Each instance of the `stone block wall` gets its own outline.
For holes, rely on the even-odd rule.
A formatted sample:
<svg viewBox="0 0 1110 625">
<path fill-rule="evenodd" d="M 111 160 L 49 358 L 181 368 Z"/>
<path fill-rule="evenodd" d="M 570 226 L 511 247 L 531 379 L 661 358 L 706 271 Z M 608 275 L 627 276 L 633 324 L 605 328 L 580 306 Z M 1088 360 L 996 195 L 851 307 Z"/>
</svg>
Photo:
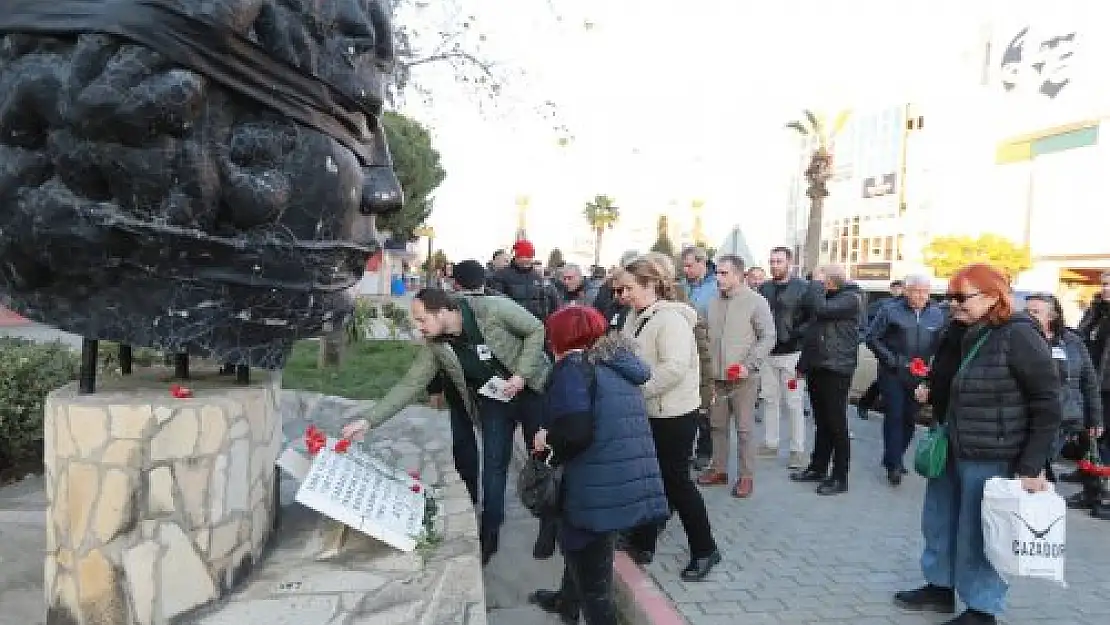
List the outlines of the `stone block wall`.
<svg viewBox="0 0 1110 625">
<path fill-rule="evenodd" d="M 236 387 L 215 385 L 196 388 L 196 399 L 171 399 L 164 384 L 146 385 L 139 380 L 92 395 L 78 395 L 74 384 L 58 390 L 47 397 L 45 417 L 45 453 L 48 506 L 46 575 L 47 625 L 160 625 L 218 598 L 242 579 L 260 559 L 276 515 L 274 463 L 283 442 L 276 389 L 266 386 Z"/>
</svg>

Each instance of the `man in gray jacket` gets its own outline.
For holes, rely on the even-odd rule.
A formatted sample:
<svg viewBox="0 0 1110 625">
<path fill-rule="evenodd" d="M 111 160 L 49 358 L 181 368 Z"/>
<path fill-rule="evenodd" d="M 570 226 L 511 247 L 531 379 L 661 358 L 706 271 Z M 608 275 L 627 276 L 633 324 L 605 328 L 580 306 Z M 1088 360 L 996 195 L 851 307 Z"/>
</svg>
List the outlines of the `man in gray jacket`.
<svg viewBox="0 0 1110 625">
<path fill-rule="evenodd" d="M 738 256 L 725 255 L 718 258 L 716 273 L 718 293 L 709 300 L 707 309 L 710 361 L 713 383 L 713 396 L 709 416 L 712 439 L 712 458 L 709 469 L 698 478 L 699 485 L 727 485 L 728 446 L 730 417 L 734 417 L 737 431 L 739 476 L 731 494 L 736 497 L 745 498 L 751 496 L 754 486 L 754 470 L 755 440 L 754 410 L 758 391 L 758 375 L 776 341 L 775 322 L 767 300 L 745 284 L 744 263 Z"/>
</svg>

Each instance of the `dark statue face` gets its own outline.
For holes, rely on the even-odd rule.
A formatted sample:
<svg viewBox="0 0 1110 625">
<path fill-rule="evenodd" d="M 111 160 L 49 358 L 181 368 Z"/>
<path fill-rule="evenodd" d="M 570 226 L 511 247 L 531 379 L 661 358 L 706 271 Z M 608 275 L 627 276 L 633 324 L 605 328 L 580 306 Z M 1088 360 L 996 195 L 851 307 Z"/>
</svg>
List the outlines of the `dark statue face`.
<svg viewBox="0 0 1110 625">
<path fill-rule="evenodd" d="M 1019 31 L 1009 43 L 1001 58 L 1002 86 L 1008 92 L 1038 93 L 1054 100 L 1071 81 L 1071 63 L 1077 40 L 1077 32 L 1049 32 L 1037 31 L 1027 26 Z"/>
<path fill-rule="evenodd" d="M 35 2 L 8 0 L 0 25 L 0 303 L 25 316 L 87 337 L 203 355 L 228 363 L 280 368 L 293 340 L 336 329 L 351 315 L 351 290 L 377 246 L 371 216 L 398 209 L 401 195 L 377 118 L 392 57 L 390 20 L 377 0 L 206 0 L 183 4 L 209 28 L 237 33 L 244 44 L 331 87 L 348 127 L 362 125 L 359 154 L 323 127 L 298 122 L 270 102 L 168 57 L 173 54 L 117 36 L 77 30 L 70 35 L 46 36 L 28 30 Z M 312 111 L 327 122 L 331 113 Z M 283 65 L 278 72 L 298 73 Z"/>
</svg>

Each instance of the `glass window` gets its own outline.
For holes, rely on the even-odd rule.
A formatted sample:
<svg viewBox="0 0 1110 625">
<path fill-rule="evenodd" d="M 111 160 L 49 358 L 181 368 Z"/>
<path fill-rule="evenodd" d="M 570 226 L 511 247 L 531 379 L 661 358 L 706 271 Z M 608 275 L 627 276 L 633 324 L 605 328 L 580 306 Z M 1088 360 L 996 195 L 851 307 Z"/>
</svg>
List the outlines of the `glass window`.
<svg viewBox="0 0 1110 625">
<path fill-rule="evenodd" d="M 831 260 L 836 258 L 838 253 L 838 245 L 836 241 L 832 241 L 830 246 L 829 244 L 828 252 L 828 256 Z"/>
<path fill-rule="evenodd" d="M 858 263 L 859 261 L 859 256 L 857 251 L 852 251 L 850 257 L 850 261 L 848 262 L 854 263 Z"/>
</svg>

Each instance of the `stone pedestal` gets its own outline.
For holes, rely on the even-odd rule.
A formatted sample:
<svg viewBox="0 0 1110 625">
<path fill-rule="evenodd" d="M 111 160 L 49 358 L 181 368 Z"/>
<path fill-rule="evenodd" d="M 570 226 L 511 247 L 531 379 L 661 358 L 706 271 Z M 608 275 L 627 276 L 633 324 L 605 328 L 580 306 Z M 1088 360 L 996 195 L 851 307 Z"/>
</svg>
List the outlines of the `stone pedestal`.
<svg viewBox="0 0 1110 625">
<path fill-rule="evenodd" d="M 48 505 L 46 576 L 47 624 L 114 625 L 163 624 L 221 596 L 245 576 L 260 559 L 276 515 L 274 463 L 283 442 L 276 389 L 269 386 L 234 387 L 225 378 L 190 380 L 195 399 L 171 399 L 167 381 L 153 375 L 104 382 L 96 395 L 78 395 L 74 384 L 50 393 L 45 406 L 45 456 Z"/>
</svg>

